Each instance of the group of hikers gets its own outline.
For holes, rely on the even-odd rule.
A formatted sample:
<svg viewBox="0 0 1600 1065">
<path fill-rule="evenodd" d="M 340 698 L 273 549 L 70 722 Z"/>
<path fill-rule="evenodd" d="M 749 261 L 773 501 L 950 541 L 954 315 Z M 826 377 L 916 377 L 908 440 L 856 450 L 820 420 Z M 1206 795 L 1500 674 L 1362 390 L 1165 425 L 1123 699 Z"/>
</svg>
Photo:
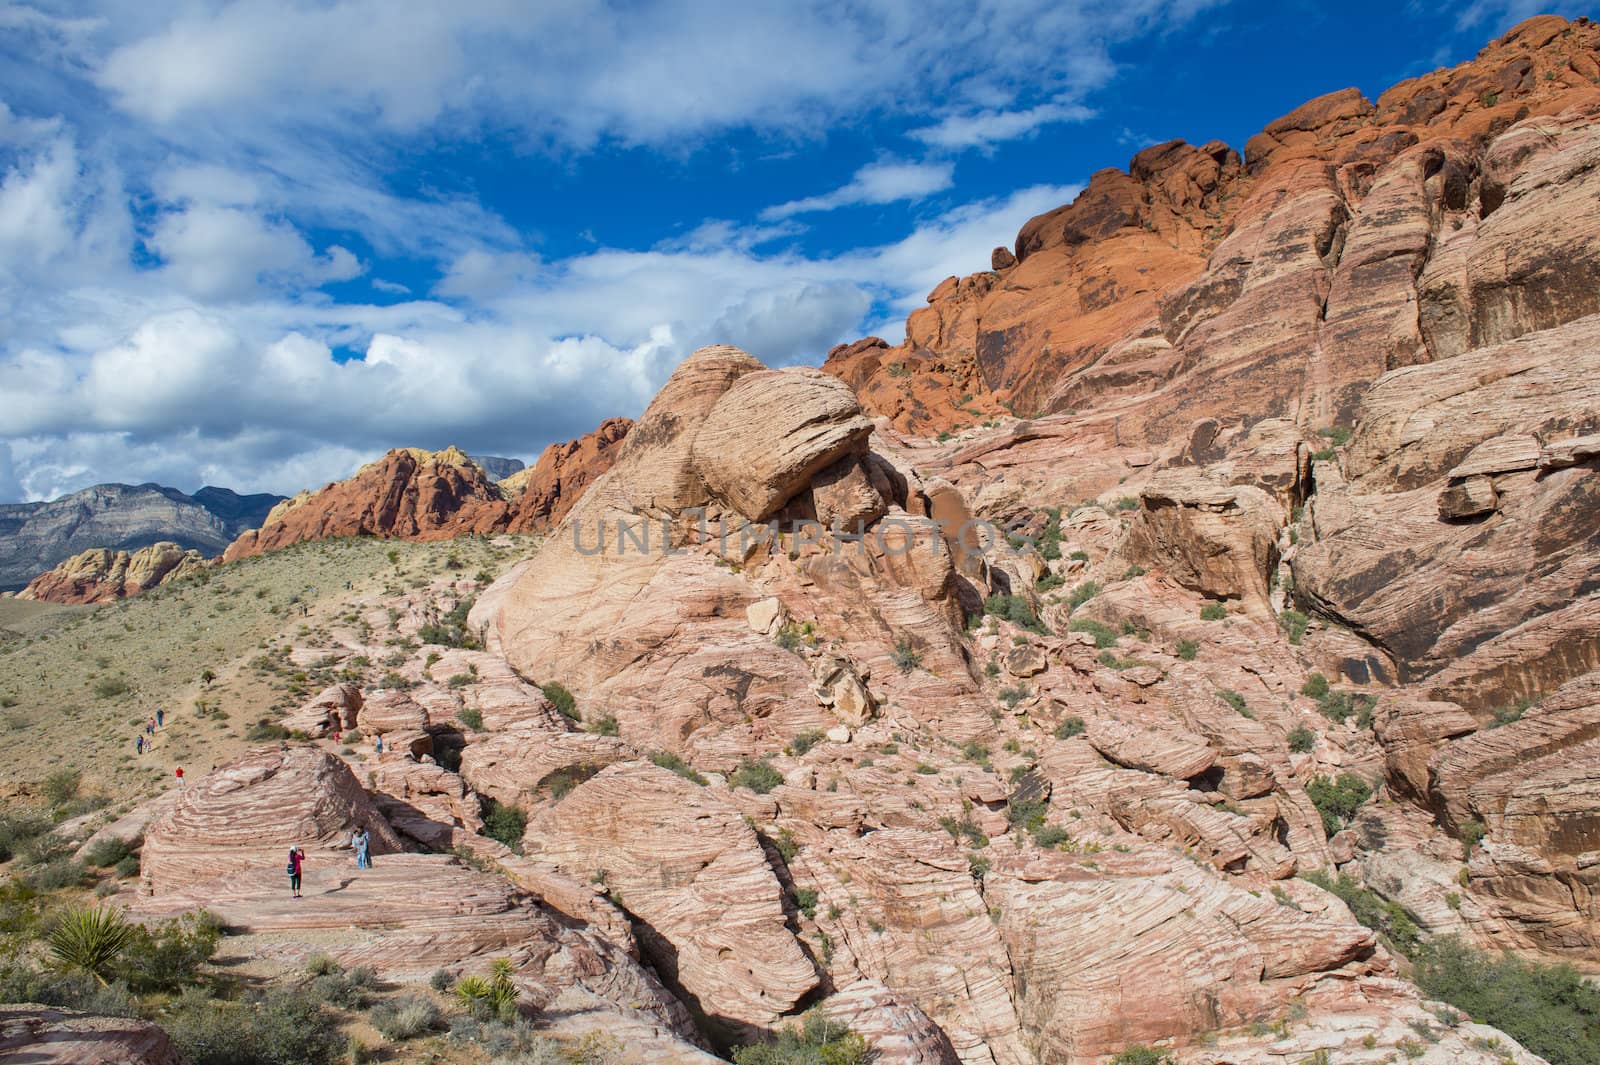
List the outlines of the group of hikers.
<svg viewBox="0 0 1600 1065">
<path fill-rule="evenodd" d="M 136 737 L 136 752 L 140 755 L 154 748 L 154 741 L 156 733 L 164 726 L 164 708 L 158 708 L 153 716 L 148 720 L 142 733 Z"/>
<path fill-rule="evenodd" d="M 303 848 L 297 845 L 289 851 L 286 870 L 293 898 L 303 897 L 301 889 L 303 868 L 306 856 Z M 368 869 L 372 868 L 370 853 L 370 835 L 365 827 L 357 829 L 352 835 L 350 845 L 354 851 L 358 868 Z"/>
</svg>

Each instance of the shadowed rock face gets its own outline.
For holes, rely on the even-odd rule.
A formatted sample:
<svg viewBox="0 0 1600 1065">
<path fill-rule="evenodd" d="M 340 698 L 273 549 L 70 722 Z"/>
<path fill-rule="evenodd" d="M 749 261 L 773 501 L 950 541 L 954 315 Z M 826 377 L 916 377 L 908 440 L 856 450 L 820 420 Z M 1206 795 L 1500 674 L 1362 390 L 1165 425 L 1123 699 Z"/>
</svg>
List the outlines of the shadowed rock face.
<svg viewBox="0 0 1600 1065">
<path fill-rule="evenodd" d="M 255 526 L 282 497 L 267 495 L 240 496 L 226 489 L 207 487 L 190 496 L 174 489 L 151 484 L 136 486 L 111 484 L 95 486 L 50 502 L 0 504 L 0 591 L 20 589 L 35 577 L 70 558 L 90 550 L 133 553 L 160 542 L 171 542 L 184 551 L 195 550 L 208 557 L 221 553 L 242 530 Z"/>
</svg>

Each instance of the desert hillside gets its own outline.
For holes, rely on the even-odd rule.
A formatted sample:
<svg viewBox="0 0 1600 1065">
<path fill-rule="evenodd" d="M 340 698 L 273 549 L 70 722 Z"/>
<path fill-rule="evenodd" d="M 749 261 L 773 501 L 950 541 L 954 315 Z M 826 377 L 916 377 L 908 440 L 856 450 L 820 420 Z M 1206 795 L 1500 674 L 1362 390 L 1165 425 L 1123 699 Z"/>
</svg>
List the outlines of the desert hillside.
<svg viewBox="0 0 1600 1065">
<path fill-rule="evenodd" d="M 1373 101 L 1350 89 L 1297 106 L 1243 146 L 1158 144 L 1025 226 L 985 272 L 940 283 L 896 347 L 871 338 L 833 350 L 824 366 L 772 368 L 755 352 L 711 344 L 680 362 L 637 420 L 613 419 L 499 482 L 462 452 L 397 448 L 348 479 L 282 502 L 224 556 L 145 586 L 133 554 L 83 563 L 122 591 L 93 606 L 0 599 L 0 695 L 5 731 L 0 1052 L 52 1043 L 52 1061 L 204 1065 L 339 1061 L 975 1065 L 1591 1065 L 1600 1059 L 1600 105 L 1600 25 L 1545 16 L 1520 24 L 1466 64 L 1401 83 Z"/>
</svg>

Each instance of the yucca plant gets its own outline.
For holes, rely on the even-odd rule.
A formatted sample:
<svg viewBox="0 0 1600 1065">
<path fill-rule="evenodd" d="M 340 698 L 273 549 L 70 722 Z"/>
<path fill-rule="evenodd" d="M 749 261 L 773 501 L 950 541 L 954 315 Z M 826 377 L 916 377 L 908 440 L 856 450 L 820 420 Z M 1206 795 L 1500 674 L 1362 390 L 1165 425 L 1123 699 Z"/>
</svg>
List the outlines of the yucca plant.
<svg viewBox="0 0 1600 1065">
<path fill-rule="evenodd" d="M 134 929 L 117 910 L 104 906 L 96 908 L 68 911 L 48 934 L 47 942 L 50 953 L 62 967 L 87 972 L 103 986 L 108 986 L 105 975 L 129 941 Z"/>
<path fill-rule="evenodd" d="M 502 958 L 494 960 L 489 978 L 473 975 L 463 976 L 456 982 L 454 990 L 457 997 L 468 1010 L 480 1018 L 491 1015 L 506 1021 L 515 1017 L 519 992 L 512 980 L 513 966 L 509 959 Z"/>
</svg>

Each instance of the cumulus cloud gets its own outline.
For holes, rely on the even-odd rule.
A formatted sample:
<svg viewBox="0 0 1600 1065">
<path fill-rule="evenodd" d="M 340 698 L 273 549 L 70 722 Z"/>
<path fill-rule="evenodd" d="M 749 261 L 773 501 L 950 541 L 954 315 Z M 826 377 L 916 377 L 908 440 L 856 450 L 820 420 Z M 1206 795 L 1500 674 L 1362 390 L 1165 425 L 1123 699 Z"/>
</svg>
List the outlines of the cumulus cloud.
<svg viewBox="0 0 1600 1065">
<path fill-rule="evenodd" d="M 825 194 L 794 200 L 764 209 L 761 213 L 762 220 L 781 220 L 797 214 L 828 211 L 843 207 L 862 205 L 880 205 L 903 200 L 915 201 L 949 188 L 952 184 L 954 165 L 947 162 L 878 162 L 860 168 L 849 183 Z"/>
</svg>

